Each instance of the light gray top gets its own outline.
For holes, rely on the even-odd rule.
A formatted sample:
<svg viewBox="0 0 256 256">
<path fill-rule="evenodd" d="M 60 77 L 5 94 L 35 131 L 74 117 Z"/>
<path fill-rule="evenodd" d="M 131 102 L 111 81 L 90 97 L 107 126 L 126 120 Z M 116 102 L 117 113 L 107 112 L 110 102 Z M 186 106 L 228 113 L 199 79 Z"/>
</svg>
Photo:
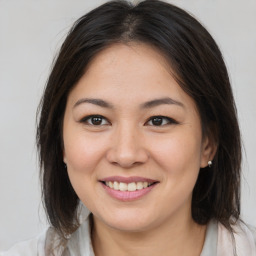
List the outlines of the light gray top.
<svg viewBox="0 0 256 256">
<path fill-rule="evenodd" d="M 84 256 L 82 255 L 94 256 L 94 254 L 91 243 L 90 234 L 90 229 L 89 222 L 87 221 L 82 224 L 82 227 L 77 230 L 79 231 L 75 233 L 71 238 L 68 243 L 69 253 L 70 256 Z M 218 230 L 218 226 L 216 222 L 212 221 L 208 224 L 207 228 L 205 242 L 200 256 L 216 256 L 217 254 L 217 244 Z M 87 238 L 85 243 L 85 238 Z"/>
<path fill-rule="evenodd" d="M 217 250 L 218 232 L 218 225 L 216 221 L 210 221 L 207 227 L 206 236 L 204 244 L 203 249 L 200 256 L 216 256 L 217 254 Z"/>
<path fill-rule="evenodd" d="M 16 245 L 8 251 L 0 254 L 0 256 L 47 256 L 51 255 L 60 256 L 95 256 L 93 250 L 91 242 L 89 218 L 87 217 L 78 229 L 66 240 L 61 239 L 56 233 L 53 228 L 50 228 L 45 232 L 36 238 Z M 207 227 L 205 242 L 200 256 L 234 256 L 234 249 L 236 248 L 238 256 L 256 256 L 256 230 L 250 228 L 246 225 L 239 223 L 233 226 L 235 232 L 233 236 L 235 239 L 235 244 L 229 231 L 221 224 L 215 221 L 211 221 Z"/>
</svg>

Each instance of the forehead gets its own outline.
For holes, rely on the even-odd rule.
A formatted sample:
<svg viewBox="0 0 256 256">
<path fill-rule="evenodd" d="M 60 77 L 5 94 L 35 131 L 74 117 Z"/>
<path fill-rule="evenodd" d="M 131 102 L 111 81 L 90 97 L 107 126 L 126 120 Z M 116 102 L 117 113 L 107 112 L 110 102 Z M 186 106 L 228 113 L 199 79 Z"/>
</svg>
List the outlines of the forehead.
<svg viewBox="0 0 256 256">
<path fill-rule="evenodd" d="M 140 60 L 146 61 L 146 63 L 150 63 L 156 65 L 158 62 L 158 65 L 165 69 L 169 72 L 173 72 L 171 68 L 171 64 L 164 55 L 159 49 L 151 45 L 145 43 L 139 42 L 130 42 L 126 43 L 115 43 L 110 45 L 102 50 L 97 54 L 93 58 L 87 67 L 87 71 L 93 66 L 97 63 L 97 65 L 103 65 L 114 64 L 120 61 L 131 62 L 135 60 L 135 59 Z M 123 56 L 126 59 L 122 59 Z"/>
<path fill-rule="evenodd" d="M 73 90 L 70 95 L 73 100 L 76 100 L 80 97 L 88 97 L 107 98 L 108 100 L 117 102 L 123 105 L 130 102 L 127 99 L 131 101 L 148 101 L 156 98 L 171 97 L 178 101 L 187 102 L 190 106 L 194 105 L 193 101 L 181 88 L 173 76 L 173 71 L 170 64 L 160 51 L 146 44 L 131 43 L 129 44 L 114 44 L 103 50 L 94 57 L 88 66 L 83 76 Z"/>
</svg>

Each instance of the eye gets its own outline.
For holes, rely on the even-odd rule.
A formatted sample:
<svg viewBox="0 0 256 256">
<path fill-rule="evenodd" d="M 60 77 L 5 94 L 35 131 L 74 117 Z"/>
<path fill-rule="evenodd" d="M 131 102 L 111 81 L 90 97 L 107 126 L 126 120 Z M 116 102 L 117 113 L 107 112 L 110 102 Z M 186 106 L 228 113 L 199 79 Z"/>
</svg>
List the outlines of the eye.
<svg viewBox="0 0 256 256">
<path fill-rule="evenodd" d="M 89 115 L 91 116 L 87 116 L 83 118 L 82 118 L 80 122 L 89 125 L 97 126 L 106 125 L 110 124 L 108 120 L 102 116 L 100 115 Z"/>
<path fill-rule="evenodd" d="M 154 116 L 150 118 L 147 122 L 148 125 L 153 126 L 162 126 L 170 124 L 178 124 L 176 123 L 178 122 L 173 119 L 168 117 L 162 116 Z"/>
</svg>

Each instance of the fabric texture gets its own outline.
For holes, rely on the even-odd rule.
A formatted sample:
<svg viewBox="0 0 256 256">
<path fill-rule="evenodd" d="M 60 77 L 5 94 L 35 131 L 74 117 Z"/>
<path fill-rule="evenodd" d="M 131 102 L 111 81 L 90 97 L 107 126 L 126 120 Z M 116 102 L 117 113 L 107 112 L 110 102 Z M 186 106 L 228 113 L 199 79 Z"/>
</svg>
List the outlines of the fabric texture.
<svg viewBox="0 0 256 256">
<path fill-rule="evenodd" d="M 207 227 L 206 236 L 203 248 L 200 256 L 216 256 L 217 254 L 217 249 L 218 231 L 218 225 L 216 221 L 211 221 L 208 225 Z"/>
<path fill-rule="evenodd" d="M 55 232 L 53 228 L 49 228 L 39 236 L 31 240 L 20 243 L 11 248 L 9 251 L 0 253 L 0 256 L 75 256 L 95 256 L 93 250 L 90 237 L 91 230 L 90 225 L 89 216 L 83 222 L 76 232 L 71 235 L 69 239 L 64 240 Z M 233 239 L 230 232 L 221 224 L 211 220 L 207 227 L 206 237 L 203 249 L 200 256 L 256 256 L 256 230 L 240 222 L 235 226 L 233 227 L 235 232 Z"/>
<path fill-rule="evenodd" d="M 217 256 L 232 256 L 236 254 L 238 256 L 256 256 L 256 230 L 240 222 L 238 225 L 233 226 L 234 232 L 234 236 L 233 238 L 231 234 L 223 225 L 219 224 L 218 227 L 218 241 Z M 235 247 L 232 245 L 235 243 Z"/>
</svg>

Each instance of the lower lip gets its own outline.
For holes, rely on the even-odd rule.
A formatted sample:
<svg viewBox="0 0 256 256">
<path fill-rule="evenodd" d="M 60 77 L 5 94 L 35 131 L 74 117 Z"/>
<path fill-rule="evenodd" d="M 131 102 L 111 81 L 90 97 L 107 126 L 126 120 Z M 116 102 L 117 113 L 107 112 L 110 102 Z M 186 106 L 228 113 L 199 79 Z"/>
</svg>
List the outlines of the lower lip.
<svg viewBox="0 0 256 256">
<path fill-rule="evenodd" d="M 140 190 L 132 191 L 123 191 L 115 190 L 107 186 L 103 183 L 102 184 L 103 187 L 110 196 L 121 201 L 133 201 L 141 198 L 147 194 L 155 187 L 157 183 L 154 184 L 146 188 Z"/>
</svg>

